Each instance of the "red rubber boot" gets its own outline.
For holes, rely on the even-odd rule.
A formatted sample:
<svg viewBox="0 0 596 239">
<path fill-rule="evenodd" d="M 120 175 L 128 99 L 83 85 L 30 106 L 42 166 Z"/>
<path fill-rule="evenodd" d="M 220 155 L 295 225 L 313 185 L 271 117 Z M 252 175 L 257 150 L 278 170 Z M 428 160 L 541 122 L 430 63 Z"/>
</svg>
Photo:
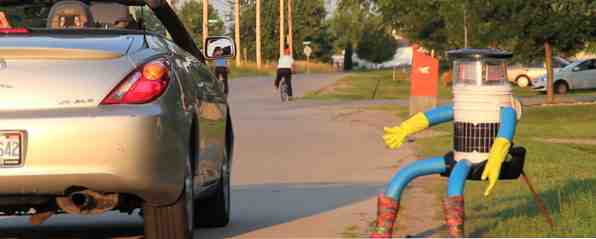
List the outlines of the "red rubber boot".
<svg viewBox="0 0 596 239">
<path fill-rule="evenodd" d="M 452 238 L 462 238 L 464 235 L 464 221 L 465 217 L 464 208 L 464 196 L 454 196 L 446 198 L 443 202 L 443 206 L 445 215 L 445 220 L 448 230 L 448 236 Z"/>
<path fill-rule="evenodd" d="M 399 201 L 392 198 L 388 197 L 381 193 L 378 197 L 378 211 L 376 225 L 374 231 L 370 234 L 370 238 L 392 238 L 393 228 L 399 209 Z"/>
</svg>

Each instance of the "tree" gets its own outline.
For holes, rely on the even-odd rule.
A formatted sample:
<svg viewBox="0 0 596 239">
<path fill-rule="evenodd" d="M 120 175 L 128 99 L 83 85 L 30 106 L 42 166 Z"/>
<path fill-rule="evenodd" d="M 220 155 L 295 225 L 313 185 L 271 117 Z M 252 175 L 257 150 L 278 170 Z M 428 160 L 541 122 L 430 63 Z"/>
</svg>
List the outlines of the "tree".
<svg viewBox="0 0 596 239">
<path fill-rule="evenodd" d="M 395 54 L 397 47 L 397 41 L 391 34 L 386 31 L 382 29 L 373 29 L 363 32 L 360 39 L 358 43 L 358 47 L 356 52 L 359 57 L 365 60 L 375 63 L 379 64 L 391 59 L 392 59 Z"/>
<path fill-rule="evenodd" d="M 442 52 L 450 48 L 463 42 L 458 35 L 463 39 L 463 30 L 460 31 L 455 27 L 459 22 L 455 20 L 458 16 L 463 16 L 462 0 L 443 1 L 439 0 L 429 0 L 425 1 L 411 0 L 394 1 L 392 0 L 374 0 L 383 19 L 383 23 L 397 30 L 399 34 L 410 40 L 428 49 L 433 49 L 438 52 Z M 452 21 L 447 20 L 452 18 Z"/>
<path fill-rule="evenodd" d="M 313 58 L 319 60 L 330 59 L 330 54 L 326 55 L 333 49 L 328 49 L 327 41 L 328 33 L 327 26 L 324 21 L 326 14 L 324 4 L 324 0 L 307 0 L 302 1 L 294 1 L 293 6 L 294 52 L 294 56 L 303 56 L 303 46 L 302 42 L 306 40 L 312 40 L 311 47 L 313 50 Z M 263 59 L 273 60 L 279 58 L 279 1 L 267 0 L 261 0 L 261 29 L 262 53 Z M 256 50 L 256 4 L 254 0 L 241 0 L 240 25 L 240 33 L 243 45 L 247 50 L 249 60 L 255 60 Z M 227 15 L 227 19 L 235 22 L 231 12 Z M 227 5 L 233 6 L 233 1 L 228 1 Z M 234 29 L 234 24 L 230 24 L 229 29 Z"/>
<path fill-rule="evenodd" d="M 330 25 L 336 40 L 335 44 L 337 49 L 345 49 L 344 64 L 344 70 L 351 70 L 353 65 L 352 58 L 353 49 L 357 49 L 358 55 L 364 54 L 364 59 L 370 60 L 375 58 L 366 58 L 379 54 L 385 54 L 388 52 L 380 53 L 380 48 L 372 49 L 368 47 L 372 44 L 378 47 L 379 42 L 371 42 L 379 39 L 366 39 L 371 36 L 370 31 L 377 31 L 382 32 L 384 28 L 381 23 L 381 19 L 375 6 L 370 0 L 338 0 L 336 10 L 330 21 Z M 366 43 L 361 50 L 360 43 Z M 393 56 L 394 51 L 390 53 Z M 395 43 L 394 39 L 391 43 Z"/>
<path fill-rule="evenodd" d="M 140 7 L 136 9 L 135 17 L 136 15 L 138 20 L 139 19 L 145 30 L 152 33 L 161 35 L 165 36 L 167 31 L 163 25 L 160 21 L 148 7 Z"/>
<path fill-rule="evenodd" d="M 547 68 L 547 103 L 553 103 L 553 80 L 552 57 L 554 53 L 559 52 L 567 54 L 573 54 L 584 49 L 592 41 L 596 38 L 596 2 L 591 0 L 544 0 L 540 1 L 492 0 L 481 0 L 471 4 L 474 9 L 479 10 L 485 9 L 480 15 L 483 20 L 494 22 L 491 30 L 503 32 L 504 37 L 510 39 L 509 46 L 518 57 L 529 59 L 537 57 L 544 57 Z"/>
<path fill-rule="evenodd" d="M 371 8 L 368 1 L 354 0 L 338 0 L 336 10 L 331 20 L 331 26 L 337 39 L 336 45 L 337 44 L 339 48 L 347 48 L 348 45 L 357 43 L 361 37 L 361 34 L 365 31 L 365 27 L 368 23 L 372 15 Z"/>
<path fill-rule="evenodd" d="M 186 1 L 182 7 L 178 10 L 178 14 L 181 20 L 199 47 L 202 47 L 202 39 L 203 31 L 202 26 L 203 20 L 202 13 L 203 3 L 193 0 L 189 1 Z M 224 34 L 224 24 L 222 18 L 218 14 L 216 9 L 209 3 L 208 10 L 208 19 L 217 21 L 214 23 L 209 23 L 209 35 L 220 35 Z"/>
<path fill-rule="evenodd" d="M 344 71 L 351 71 L 353 68 L 353 62 L 352 57 L 353 53 L 352 44 L 350 43 L 348 43 L 345 49 L 344 56 Z"/>
</svg>

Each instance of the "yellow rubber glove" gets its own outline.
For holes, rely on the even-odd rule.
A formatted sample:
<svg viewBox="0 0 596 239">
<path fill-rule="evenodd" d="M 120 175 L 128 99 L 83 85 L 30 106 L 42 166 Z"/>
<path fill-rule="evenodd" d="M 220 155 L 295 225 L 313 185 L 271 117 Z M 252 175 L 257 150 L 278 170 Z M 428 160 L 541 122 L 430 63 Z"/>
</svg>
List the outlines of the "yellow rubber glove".
<svg viewBox="0 0 596 239">
<path fill-rule="evenodd" d="M 506 158 L 511 144 L 506 138 L 497 137 L 494 142 L 492 146 L 489 154 L 488 161 L 485 167 L 481 177 L 482 181 L 483 180 L 489 179 L 489 184 L 484 194 L 487 197 L 491 192 L 499 178 L 500 173 L 502 164 Z"/>
<path fill-rule="evenodd" d="M 384 127 L 384 134 L 383 138 L 386 145 L 391 149 L 396 149 L 400 147 L 403 143 L 408 135 L 421 131 L 429 127 L 429 121 L 426 116 L 422 113 L 417 113 L 412 117 L 404 122 L 398 127 Z"/>
</svg>

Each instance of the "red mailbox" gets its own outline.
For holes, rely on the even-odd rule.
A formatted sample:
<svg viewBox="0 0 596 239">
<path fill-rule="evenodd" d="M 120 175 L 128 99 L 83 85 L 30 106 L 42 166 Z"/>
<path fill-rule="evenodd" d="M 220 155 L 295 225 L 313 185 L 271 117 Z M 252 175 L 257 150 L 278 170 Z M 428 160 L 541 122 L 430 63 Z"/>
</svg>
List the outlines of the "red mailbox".
<svg viewBox="0 0 596 239">
<path fill-rule="evenodd" d="M 413 56 L 410 79 L 411 79 L 411 96 L 427 96 L 436 97 L 438 92 L 439 68 L 439 61 L 435 58 L 430 55 L 428 51 L 418 45 L 413 45 Z"/>
</svg>

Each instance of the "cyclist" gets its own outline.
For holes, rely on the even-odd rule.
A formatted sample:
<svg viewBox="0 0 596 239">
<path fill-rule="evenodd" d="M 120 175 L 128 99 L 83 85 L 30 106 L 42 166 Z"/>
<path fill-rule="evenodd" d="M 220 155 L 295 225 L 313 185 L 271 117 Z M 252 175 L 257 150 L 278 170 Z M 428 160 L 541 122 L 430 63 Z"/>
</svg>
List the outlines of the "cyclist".
<svg viewBox="0 0 596 239">
<path fill-rule="evenodd" d="M 0 28 L 11 28 L 11 26 L 7 17 L 4 12 L 0 11 Z"/>
<path fill-rule="evenodd" d="M 291 80 L 291 76 L 294 69 L 294 60 L 291 53 L 290 49 L 286 46 L 284 49 L 283 54 L 278 61 L 277 72 L 277 76 L 274 85 L 275 89 L 278 90 L 281 79 L 285 78 L 288 90 L 288 100 L 293 100 L 293 93 Z"/>
<path fill-rule="evenodd" d="M 224 86 L 224 92 L 227 96 L 228 92 L 228 68 L 226 59 L 223 57 L 224 53 L 222 48 L 220 47 L 216 47 L 214 51 L 214 56 L 216 57 L 215 64 L 215 74 L 217 78 L 223 80 Z"/>
</svg>

